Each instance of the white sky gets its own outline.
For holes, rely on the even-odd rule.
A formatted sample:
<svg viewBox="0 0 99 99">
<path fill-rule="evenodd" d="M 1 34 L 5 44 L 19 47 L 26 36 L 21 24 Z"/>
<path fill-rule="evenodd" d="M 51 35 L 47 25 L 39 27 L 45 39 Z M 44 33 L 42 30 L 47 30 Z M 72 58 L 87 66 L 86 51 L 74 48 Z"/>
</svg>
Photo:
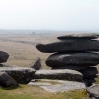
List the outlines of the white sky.
<svg viewBox="0 0 99 99">
<path fill-rule="evenodd" d="M 93 30 L 99 31 L 99 0 L 0 0 L 0 29 L 43 29 L 60 30 L 72 30 L 70 31 L 76 30 L 91 31 L 95 31 Z"/>
</svg>

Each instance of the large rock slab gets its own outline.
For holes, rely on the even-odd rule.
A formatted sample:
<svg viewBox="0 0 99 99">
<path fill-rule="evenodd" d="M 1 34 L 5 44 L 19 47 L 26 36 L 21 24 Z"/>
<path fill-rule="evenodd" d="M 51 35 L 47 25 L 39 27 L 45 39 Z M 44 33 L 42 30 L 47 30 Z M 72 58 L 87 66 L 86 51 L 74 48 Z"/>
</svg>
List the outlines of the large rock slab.
<svg viewBox="0 0 99 99">
<path fill-rule="evenodd" d="M 39 51 L 46 53 L 61 52 L 70 52 L 85 51 L 99 51 L 99 41 L 95 40 L 64 40 L 66 41 L 62 41 L 46 44 L 37 44 L 36 47 Z"/>
<path fill-rule="evenodd" d="M 33 76 L 34 79 L 58 79 L 65 80 L 78 81 L 82 81 L 83 76 L 80 72 L 73 70 L 65 69 L 62 69 L 58 70 L 40 70 L 36 71 L 36 72 Z"/>
<path fill-rule="evenodd" d="M 97 74 L 98 74 L 98 71 L 96 67 L 90 67 L 86 69 L 79 71 L 83 74 L 83 78 L 88 78 Z"/>
<path fill-rule="evenodd" d="M 30 67 L 35 69 L 36 70 L 42 69 L 41 68 L 41 61 L 39 57 L 30 65 Z"/>
<path fill-rule="evenodd" d="M 56 37 L 61 40 L 74 39 L 94 39 L 99 38 L 99 34 L 91 33 L 81 33 L 77 34 L 68 34 L 64 36 Z"/>
<path fill-rule="evenodd" d="M 5 87 L 16 86 L 14 87 L 18 86 L 18 83 L 10 76 L 6 73 L 4 72 L 0 72 L 0 85 L 4 87 Z"/>
<path fill-rule="evenodd" d="M 5 72 L 11 76 L 13 78 L 19 83 L 26 83 L 30 82 L 33 77 L 33 76 L 35 72 L 36 71 L 32 68 L 16 67 L 0 67 L 0 72 Z"/>
<path fill-rule="evenodd" d="M 99 84 L 95 84 L 87 88 L 87 90 L 91 97 L 96 97 L 94 98 L 99 99 Z"/>
<path fill-rule="evenodd" d="M 49 92 L 64 92 L 78 89 L 86 89 L 86 87 L 84 83 L 72 81 L 57 81 L 61 83 L 61 84 L 54 85 L 48 86 L 40 86 L 40 87 Z"/>
<path fill-rule="evenodd" d="M 52 67 L 59 67 L 68 65 L 77 66 L 84 66 L 88 67 L 89 66 L 93 66 L 99 64 L 99 54 L 95 53 L 92 53 L 88 52 L 90 53 L 86 52 L 81 52 L 79 53 L 59 53 L 53 54 L 48 57 L 46 61 L 46 65 Z"/>
<path fill-rule="evenodd" d="M 5 52 L 1 51 L 0 52 L 0 63 L 7 62 L 7 60 L 9 56 L 9 54 Z"/>
</svg>

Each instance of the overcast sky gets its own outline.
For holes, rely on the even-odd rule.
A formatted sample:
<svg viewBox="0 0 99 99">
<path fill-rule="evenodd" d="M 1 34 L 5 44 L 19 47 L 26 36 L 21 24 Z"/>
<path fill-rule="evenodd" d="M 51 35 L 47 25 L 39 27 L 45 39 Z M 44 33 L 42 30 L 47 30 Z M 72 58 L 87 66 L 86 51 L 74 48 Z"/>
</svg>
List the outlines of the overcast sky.
<svg viewBox="0 0 99 99">
<path fill-rule="evenodd" d="M 42 29 L 59 30 L 65 30 L 76 31 L 74 30 L 83 31 L 95 31 L 93 30 L 99 31 L 99 0 L 0 0 L 0 29 L 38 29 Z"/>
</svg>

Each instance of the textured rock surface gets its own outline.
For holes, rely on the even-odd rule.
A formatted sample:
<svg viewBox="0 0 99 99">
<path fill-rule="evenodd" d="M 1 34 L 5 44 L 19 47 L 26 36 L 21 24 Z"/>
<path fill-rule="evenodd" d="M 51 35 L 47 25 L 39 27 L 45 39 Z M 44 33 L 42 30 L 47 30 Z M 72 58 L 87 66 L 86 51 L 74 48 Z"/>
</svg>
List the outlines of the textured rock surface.
<svg viewBox="0 0 99 99">
<path fill-rule="evenodd" d="M 48 86 L 52 85 L 52 84 L 45 82 L 47 83 L 41 82 L 32 82 L 28 83 L 28 85 L 41 86 Z"/>
<path fill-rule="evenodd" d="M 16 67 L 0 67 L 0 72 L 6 72 L 13 78 L 18 82 L 21 83 L 26 83 L 30 82 L 35 72 L 36 71 L 32 68 Z"/>
<path fill-rule="evenodd" d="M 64 66 L 58 66 L 50 68 L 52 69 L 65 69 L 78 70 L 82 70 L 88 68 L 90 66 L 75 66 L 68 65 Z"/>
<path fill-rule="evenodd" d="M 87 88 L 87 90 L 91 97 L 96 97 L 94 98 L 99 99 L 99 84 L 95 84 Z"/>
<path fill-rule="evenodd" d="M 77 89 L 86 89 L 86 87 L 84 83 L 72 81 L 60 81 L 62 80 L 58 81 L 58 82 L 62 83 L 60 84 L 48 86 L 40 86 L 40 87 L 49 92 L 63 92 Z"/>
<path fill-rule="evenodd" d="M 16 86 L 14 87 L 18 86 L 18 83 L 10 76 L 6 73 L 4 72 L 0 72 L 0 85 L 4 87 L 5 87 Z"/>
<path fill-rule="evenodd" d="M 36 69 L 34 70 L 39 70 L 41 67 L 41 62 L 40 58 L 37 58 L 30 66 L 30 67 Z"/>
<path fill-rule="evenodd" d="M 84 79 L 84 81 L 87 86 L 91 86 L 95 81 L 95 79 L 90 80 L 88 79 Z"/>
<path fill-rule="evenodd" d="M 83 74 L 83 78 L 87 78 L 97 74 L 98 72 L 97 68 L 95 67 L 87 67 L 89 68 L 79 71 Z"/>
<path fill-rule="evenodd" d="M 82 33 L 78 34 L 68 34 L 64 36 L 56 37 L 61 40 L 66 39 L 66 40 L 69 39 L 94 39 L 99 38 L 99 34 L 92 33 L 88 34 L 90 33 L 86 34 L 88 33 L 84 34 L 86 33 L 80 34 Z"/>
<path fill-rule="evenodd" d="M 98 64 L 99 62 L 99 54 L 95 53 L 91 53 L 85 52 L 87 53 L 81 52 L 83 53 L 59 53 L 53 54 L 48 57 L 46 61 L 46 65 L 52 67 L 61 66 L 59 67 L 63 66 L 70 65 L 74 66 L 72 65 L 81 66 L 79 65 L 84 66 L 88 66 L 86 67 L 91 66 L 93 66 Z"/>
<path fill-rule="evenodd" d="M 9 54 L 5 52 L 1 51 L 0 52 L 0 63 L 7 62 L 7 60 L 9 56 Z"/>
<path fill-rule="evenodd" d="M 36 71 L 36 72 L 33 76 L 34 79 L 58 79 L 65 80 L 63 79 L 67 80 L 78 81 L 82 81 L 83 76 L 82 75 L 80 72 L 73 70 L 66 69 L 62 69 L 60 70 L 40 70 Z"/>
<path fill-rule="evenodd" d="M 36 47 L 39 51 L 47 53 L 60 52 L 64 52 L 68 51 L 66 52 L 70 51 L 68 52 L 72 51 L 70 52 L 84 51 L 99 51 L 99 41 L 93 40 L 64 40 L 66 41 L 61 41 L 53 43 L 47 44 L 43 45 L 45 44 L 40 44 L 36 45 Z"/>
</svg>

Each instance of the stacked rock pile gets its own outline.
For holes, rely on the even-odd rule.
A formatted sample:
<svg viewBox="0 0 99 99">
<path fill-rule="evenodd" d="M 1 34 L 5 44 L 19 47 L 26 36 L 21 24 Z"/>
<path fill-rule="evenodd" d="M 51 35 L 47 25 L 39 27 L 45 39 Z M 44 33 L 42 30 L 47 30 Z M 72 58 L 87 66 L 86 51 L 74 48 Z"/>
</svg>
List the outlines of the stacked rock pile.
<svg viewBox="0 0 99 99">
<path fill-rule="evenodd" d="M 98 34 L 72 34 L 63 36 L 59 37 L 56 37 L 60 40 L 57 42 L 56 42 L 48 44 L 40 44 L 36 45 L 36 48 L 40 51 L 46 53 L 55 53 L 51 55 L 47 58 L 46 63 L 46 65 L 52 68 L 53 69 L 70 69 L 80 71 L 83 75 L 83 79 L 87 86 L 89 86 L 95 81 L 96 75 L 98 72 L 97 68 L 92 66 L 95 66 L 99 64 L 99 53 L 98 55 L 99 47 L 99 41 L 97 40 L 96 40 L 99 36 Z"/>
</svg>

